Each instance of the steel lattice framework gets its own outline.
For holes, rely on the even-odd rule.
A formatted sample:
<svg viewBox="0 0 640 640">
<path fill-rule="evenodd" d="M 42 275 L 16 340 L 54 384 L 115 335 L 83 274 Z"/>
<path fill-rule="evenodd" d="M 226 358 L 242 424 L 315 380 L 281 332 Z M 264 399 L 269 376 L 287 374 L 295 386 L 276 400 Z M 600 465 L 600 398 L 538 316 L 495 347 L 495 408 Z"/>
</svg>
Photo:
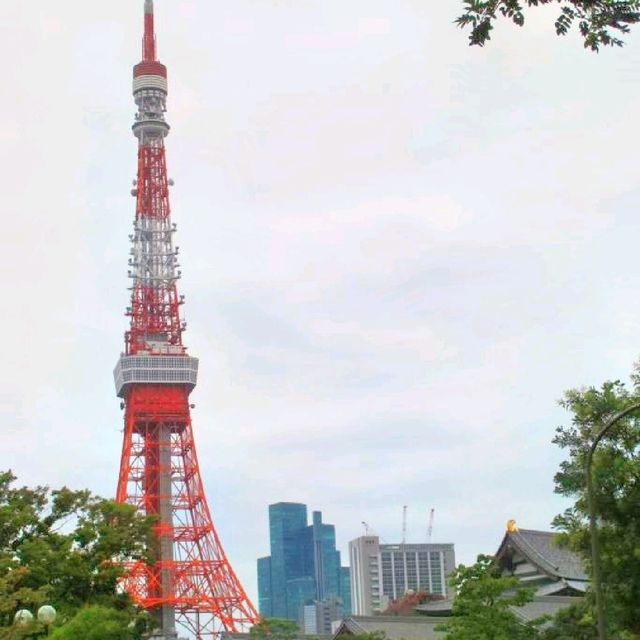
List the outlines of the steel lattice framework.
<svg viewBox="0 0 640 640">
<path fill-rule="evenodd" d="M 189 396 L 197 381 L 198 360 L 188 355 L 181 338 L 186 325 L 180 320 L 180 306 L 184 299 L 178 295 L 177 284 L 180 274 L 173 238 L 177 227 L 172 225 L 164 141 L 170 129 L 165 119 L 167 91 L 167 69 L 157 60 L 153 0 L 146 0 L 142 62 L 134 67 L 133 92 L 138 109 L 133 130 L 139 142 L 137 179 L 132 192 L 137 202 L 129 272 L 132 283 L 131 306 L 126 310 L 131 323 L 125 339 L 125 350 L 115 369 L 116 390 L 125 405 L 125 430 L 117 494 L 117 501 L 134 505 L 142 512 L 156 515 L 157 561 L 151 566 L 138 562 L 129 563 L 123 585 L 137 603 L 153 612 L 158 624 L 154 639 L 173 640 L 177 638 L 176 623 L 198 640 L 216 637 L 221 631 L 240 632 L 260 619 L 257 612 L 244 591 L 224 552 L 207 504 L 197 457 L 190 414 Z"/>
</svg>

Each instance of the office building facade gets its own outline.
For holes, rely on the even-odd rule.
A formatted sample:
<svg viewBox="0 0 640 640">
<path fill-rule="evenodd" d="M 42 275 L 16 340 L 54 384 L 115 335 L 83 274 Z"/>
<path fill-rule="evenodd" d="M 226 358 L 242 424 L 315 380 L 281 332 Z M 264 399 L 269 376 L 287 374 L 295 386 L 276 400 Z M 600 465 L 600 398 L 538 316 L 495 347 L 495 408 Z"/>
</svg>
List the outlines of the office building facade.
<svg viewBox="0 0 640 640">
<path fill-rule="evenodd" d="M 335 526 L 322 522 L 322 512 L 314 511 L 312 515 L 312 524 L 308 525 L 307 508 L 303 503 L 282 503 L 269 505 L 270 555 L 259 559 L 257 564 L 260 614 L 264 617 L 279 617 L 292 619 L 304 625 L 304 607 L 324 603 L 330 603 L 341 608 L 341 615 L 348 615 L 350 611 L 350 586 L 349 567 L 341 567 L 341 553 L 336 549 Z"/>
<path fill-rule="evenodd" d="M 303 605 L 303 618 L 301 628 L 305 635 L 318 635 L 331 636 L 333 632 L 333 627 L 346 616 L 341 600 L 333 597 L 323 601 L 317 601 L 312 604 Z"/>
<path fill-rule="evenodd" d="M 371 615 L 385 610 L 389 603 L 400 598 L 407 592 L 425 591 L 429 594 L 447 596 L 449 592 L 448 579 L 455 566 L 454 544 L 380 544 L 378 536 L 362 536 L 349 543 L 351 578 L 351 597 L 352 611 L 354 615 Z"/>
</svg>

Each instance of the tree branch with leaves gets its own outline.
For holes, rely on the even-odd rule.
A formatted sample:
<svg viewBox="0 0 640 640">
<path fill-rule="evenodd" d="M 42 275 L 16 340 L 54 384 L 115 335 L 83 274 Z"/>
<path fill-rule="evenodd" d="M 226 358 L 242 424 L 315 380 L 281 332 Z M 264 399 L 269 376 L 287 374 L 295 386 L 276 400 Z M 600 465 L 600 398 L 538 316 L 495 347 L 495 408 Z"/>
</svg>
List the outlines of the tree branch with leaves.
<svg viewBox="0 0 640 640">
<path fill-rule="evenodd" d="M 631 27 L 640 21 L 640 0 L 464 0 L 464 13 L 454 21 L 459 27 L 470 30 L 469 41 L 471 45 L 482 46 L 490 40 L 495 21 L 501 18 L 509 20 L 518 26 L 524 26 L 527 9 L 547 5 L 558 5 L 560 10 L 554 24 L 557 35 L 565 35 L 576 26 L 583 39 L 584 47 L 597 52 L 603 46 L 623 46 L 622 36 L 629 33 Z"/>
</svg>

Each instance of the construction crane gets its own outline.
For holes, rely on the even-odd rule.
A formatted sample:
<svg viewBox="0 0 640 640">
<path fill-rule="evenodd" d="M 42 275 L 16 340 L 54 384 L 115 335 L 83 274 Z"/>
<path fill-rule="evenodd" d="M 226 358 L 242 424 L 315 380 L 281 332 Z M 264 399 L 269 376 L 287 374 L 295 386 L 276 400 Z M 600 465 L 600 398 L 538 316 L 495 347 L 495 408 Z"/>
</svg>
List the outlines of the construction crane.
<svg viewBox="0 0 640 640">
<path fill-rule="evenodd" d="M 430 543 L 432 542 L 433 527 L 434 521 L 435 509 L 431 507 L 430 511 L 428 524 L 427 535 L 427 542 Z"/>
<path fill-rule="evenodd" d="M 362 526 L 363 524 L 364 530 L 364 535 L 367 536 L 374 536 L 379 538 L 380 542 L 385 543 L 386 543 L 386 540 L 371 527 L 367 522 L 363 521 L 361 521 Z"/>
<path fill-rule="evenodd" d="M 403 505 L 402 527 L 402 545 L 406 545 L 407 529 L 407 509 L 408 509 L 407 505 Z"/>
</svg>

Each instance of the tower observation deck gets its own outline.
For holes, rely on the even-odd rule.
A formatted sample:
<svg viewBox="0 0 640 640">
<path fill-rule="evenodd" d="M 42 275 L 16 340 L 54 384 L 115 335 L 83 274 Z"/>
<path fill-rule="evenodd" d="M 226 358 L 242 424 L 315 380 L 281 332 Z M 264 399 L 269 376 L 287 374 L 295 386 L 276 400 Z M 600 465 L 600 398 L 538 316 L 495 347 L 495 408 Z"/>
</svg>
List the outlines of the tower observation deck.
<svg viewBox="0 0 640 640">
<path fill-rule="evenodd" d="M 178 640 L 178 635 L 203 640 L 214 638 L 222 631 L 241 632 L 260 619 L 228 561 L 213 523 L 203 487 L 191 424 L 189 396 L 197 383 L 198 359 L 188 355 L 182 339 L 186 326 L 179 315 L 184 298 L 178 294 L 179 267 L 174 238 L 177 226 L 172 223 L 164 141 L 171 130 L 165 116 L 168 92 L 167 68 L 157 59 L 153 0 L 144 0 L 143 60 L 133 68 L 133 94 L 137 110 L 132 130 L 138 141 L 138 170 L 132 193 L 136 202 L 128 274 L 131 280 L 131 301 L 126 313 L 131 322 L 125 337 L 125 348 L 114 370 L 116 393 L 124 401 L 124 438 L 116 501 L 133 505 L 143 513 L 157 515 L 155 561 L 152 566 L 139 561 L 127 563 L 123 585 L 136 603 L 152 612 L 156 623 L 154 640 Z"/>
</svg>

